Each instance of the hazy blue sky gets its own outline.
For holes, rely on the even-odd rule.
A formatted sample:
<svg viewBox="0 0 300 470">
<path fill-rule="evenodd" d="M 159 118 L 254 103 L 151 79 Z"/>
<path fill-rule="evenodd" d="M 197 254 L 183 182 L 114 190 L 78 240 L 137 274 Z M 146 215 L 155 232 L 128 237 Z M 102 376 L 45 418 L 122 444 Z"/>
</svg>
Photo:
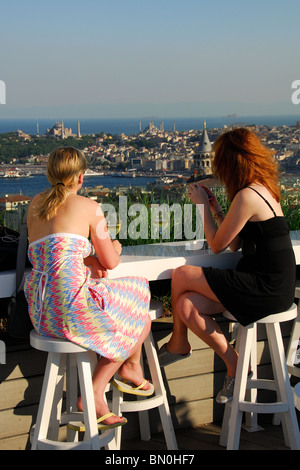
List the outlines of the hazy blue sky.
<svg viewBox="0 0 300 470">
<path fill-rule="evenodd" d="M 247 114 L 292 114 L 300 111 L 291 101 L 291 83 L 300 77 L 299 23 L 300 15 L 300 0 L 208 0 L 25 0 L 0 0 L 0 79 L 6 82 L 6 105 L 0 105 L 0 118 L 13 116 L 62 117 L 135 117 L 150 115 L 171 116 L 221 115 L 230 113 Z"/>
</svg>

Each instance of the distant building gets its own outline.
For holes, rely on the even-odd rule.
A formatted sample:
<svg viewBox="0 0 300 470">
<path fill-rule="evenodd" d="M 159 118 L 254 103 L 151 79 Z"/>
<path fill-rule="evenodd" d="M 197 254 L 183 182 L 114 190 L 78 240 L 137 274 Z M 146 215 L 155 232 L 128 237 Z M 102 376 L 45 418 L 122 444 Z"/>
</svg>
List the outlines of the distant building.
<svg viewBox="0 0 300 470">
<path fill-rule="evenodd" d="M 59 137 L 62 139 L 73 136 L 71 128 L 66 128 L 64 125 L 63 120 L 60 124 L 60 122 L 56 122 L 56 123 L 51 129 L 47 129 L 46 131 L 46 135 L 49 136 Z"/>
<path fill-rule="evenodd" d="M 26 196 L 22 195 L 6 195 L 5 197 L 1 197 L 0 200 L 0 210 L 11 210 L 15 209 L 20 205 L 24 205 L 28 204 L 31 200 L 31 197 Z"/>
<path fill-rule="evenodd" d="M 20 139 L 25 141 L 26 140 L 31 140 L 31 136 L 29 134 L 25 133 L 19 129 L 16 132 L 16 137 Z"/>
<path fill-rule="evenodd" d="M 148 126 L 144 129 L 143 133 L 148 134 L 156 134 L 160 131 L 159 130 L 154 124 L 153 121 L 150 121 Z"/>
<path fill-rule="evenodd" d="M 204 130 L 201 139 L 199 143 L 199 147 L 195 150 L 194 161 L 194 167 L 198 172 L 199 174 L 210 175 L 212 174 L 212 162 L 214 155 L 214 151 L 213 153 L 212 147 L 207 131 L 206 126 L 206 122 L 204 122 Z"/>
</svg>

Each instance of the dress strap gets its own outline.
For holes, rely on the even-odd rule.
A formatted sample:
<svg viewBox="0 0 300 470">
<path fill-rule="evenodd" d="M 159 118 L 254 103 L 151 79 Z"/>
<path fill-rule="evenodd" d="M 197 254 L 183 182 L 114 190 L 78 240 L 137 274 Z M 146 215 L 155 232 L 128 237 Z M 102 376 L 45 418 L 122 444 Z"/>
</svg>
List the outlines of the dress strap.
<svg viewBox="0 0 300 470">
<path fill-rule="evenodd" d="M 273 208 L 269 202 L 255 189 L 249 186 L 247 187 L 250 189 L 251 189 L 257 193 L 266 203 L 269 207 L 273 213 L 276 218 L 277 216 Z"/>
</svg>

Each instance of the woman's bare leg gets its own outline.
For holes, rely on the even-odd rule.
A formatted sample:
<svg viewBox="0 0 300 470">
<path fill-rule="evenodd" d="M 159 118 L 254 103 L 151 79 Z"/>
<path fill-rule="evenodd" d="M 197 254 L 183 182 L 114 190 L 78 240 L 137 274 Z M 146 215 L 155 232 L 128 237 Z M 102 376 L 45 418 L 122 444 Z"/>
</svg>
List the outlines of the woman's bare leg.
<svg viewBox="0 0 300 470">
<path fill-rule="evenodd" d="M 102 416 L 110 412 L 105 399 L 105 390 L 107 385 L 116 372 L 124 366 L 126 371 L 126 376 L 122 374 L 123 376 L 137 385 L 140 385 L 143 380 L 143 376 L 140 361 L 141 348 L 144 341 L 148 335 L 151 327 L 151 319 L 148 317 L 144 328 L 140 337 L 132 351 L 131 356 L 124 362 L 114 362 L 104 357 L 101 357 L 97 365 L 93 375 L 93 385 L 95 401 L 96 411 L 98 417 Z M 103 421 L 104 424 L 113 424 L 122 421 L 122 417 L 112 416 Z M 77 404 L 78 409 L 82 409 L 81 397 L 79 397 Z M 125 365 L 128 361 L 128 366 L 126 369 Z M 145 389 L 150 388 L 146 384 Z"/>
<path fill-rule="evenodd" d="M 219 313 L 225 310 L 211 290 L 206 280 L 202 269 L 190 266 L 184 266 L 175 270 L 172 279 L 172 302 L 174 329 L 171 339 L 167 345 L 167 349 L 172 353 L 179 354 L 186 354 L 190 349 L 187 334 L 188 327 L 192 331 L 216 352 L 224 361 L 227 367 L 227 372 L 231 377 L 235 376 L 238 353 L 229 344 L 212 315 Z"/>
</svg>

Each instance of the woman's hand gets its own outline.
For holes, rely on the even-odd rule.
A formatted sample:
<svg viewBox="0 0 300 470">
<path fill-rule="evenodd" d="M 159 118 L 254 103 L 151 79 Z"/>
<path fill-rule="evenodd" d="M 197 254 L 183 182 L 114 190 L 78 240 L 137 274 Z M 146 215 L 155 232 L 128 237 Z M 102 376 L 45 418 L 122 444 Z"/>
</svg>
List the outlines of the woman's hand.
<svg viewBox="0 0 300 470">
<path fill-rule="evenodd" d="M 108 271 L 102 266 L 97 257 L 98 256 L 89 256 L 84 259 L 84 263 L 91 271 L 91 278 L 107 278 L 108 276 Z"/>
<path fill-rule="evenodd" d="M 118 254 L 120 256 L 122 251 L 122 247 L 121 243 L 117 240 L 112 240 L 112 243 L 115 250 Z"/>
<path fill-rule="evenodd" d="M 206 192 L 202 186 L 199 184 L 193 183 L 189 185 L 188 193 L 187 193 L 192 202 L 196 204 L 202 204 L 208 201 L 208 197 Z"/>
<path fill-rule="evenodd" d="M 188 194 L 190 198 L 195 204 L 199 204 L 204 203 L 208 201 L 212 209 L 216 204 L 218 204 L 217 200 L 214 194 L 210 189 L 205 186 L 200 184 L 201 183 L 193 183 L 195 184 L 191 184 L 189 189 Z"/>
</svg>

